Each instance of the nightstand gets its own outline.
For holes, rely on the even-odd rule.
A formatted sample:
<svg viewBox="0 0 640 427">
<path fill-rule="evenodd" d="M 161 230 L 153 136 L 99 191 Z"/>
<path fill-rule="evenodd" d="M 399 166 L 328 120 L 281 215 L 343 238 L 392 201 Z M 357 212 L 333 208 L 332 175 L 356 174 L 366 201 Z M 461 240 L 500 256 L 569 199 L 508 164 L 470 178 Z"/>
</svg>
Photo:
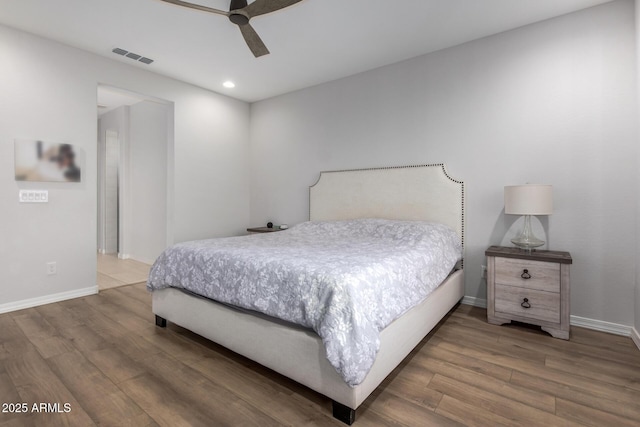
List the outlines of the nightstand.
<svg viewBox="0 0 640 427">
<path fill-rule="evenodd" d="M 247 232 L 251 234 L 263 233 L 276 232 L 283 231 L 285 230 L 275 226 L 271 228 L 265 227 L 261 227 L 247 228 Z"/>
<path fill-rule="evenodd" d="M 516 321 L 537 325 L 554 337 L 568 340 L 570 331 L 570 266 L 573 261 L 569 252 L 537 250 L 528 253 L 518 248 L 493 246 L 486 250 L 487 264 L 487 315 L 489 323 L 499 325 Z"/>
</svg>

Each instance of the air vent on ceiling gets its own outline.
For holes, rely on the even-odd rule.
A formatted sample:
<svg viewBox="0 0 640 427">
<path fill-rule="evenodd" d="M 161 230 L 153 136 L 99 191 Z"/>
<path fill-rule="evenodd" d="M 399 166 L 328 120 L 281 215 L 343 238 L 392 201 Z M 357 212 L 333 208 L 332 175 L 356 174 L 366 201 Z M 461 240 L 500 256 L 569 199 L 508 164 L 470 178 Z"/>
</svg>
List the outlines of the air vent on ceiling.
<svg viewBox="0 0 640 427">
<path fill-rule="evenodd" d="M 148 65 L 154 62 L 154 60 L 126 50 L 119 48 L 116 48 L 112 49 L 113 54 L 114 53 L 143 63 Z"/>
</svg>

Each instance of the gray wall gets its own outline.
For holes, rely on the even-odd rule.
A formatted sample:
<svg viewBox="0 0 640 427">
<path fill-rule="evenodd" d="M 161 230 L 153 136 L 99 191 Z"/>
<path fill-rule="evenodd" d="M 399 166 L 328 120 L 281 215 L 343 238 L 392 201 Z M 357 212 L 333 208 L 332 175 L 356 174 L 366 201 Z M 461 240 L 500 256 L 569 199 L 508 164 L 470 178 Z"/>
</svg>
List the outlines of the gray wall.
<svg viewBox="0 0 640 427">
<path fill-rule="evenodd" d="M 97 148 L 96 91 L 100 83 L 174 102 L 174 155 L 169 159 L 168 182 L 173 186 L 168 215 L 176 241 L 242 233 L 249 221 L 249 175 L 247 158 L 249 154 L 249 105 L 212 92 L 121 63 L 97 56 L 0 25 L 0 55 L 3 59 L 0 76 L 0 207 L 0 268 L 3 273 L 0 289 L 0 311 L 6 311 L 29 305 L 96 292 L 97 202 Z M 72 143 L 81 150 L 82 183 L 22 183 L 14 180 L 14 142 L 16 138 Z M 49 189 L 49 204 L 18 204 L 18 191 L 22 188 Z M 46 262 L 57 261 L 58 274 L 46 276 Z"/>
<path fill-rule="evenodd" d="M 130 214 L 130 221 L 127 253 L 133 259 L 152 264 L 167 245 L 167 203 L 168 173 L 167 126 L 170 116 L 169 105 L 154 102 L 144 101 L 128 107 L 130 115 L 129 122 L 130 129 L 128 150 L 129 164 L 128 178 L 129 184 L 129 200 L 127 200 L 127 210 Z"/>
<path fill-rule="evenodd" d="M 638 174 L 634 193 L 638 199 L 636 223 L 636 279 L 635 302 L 635 342 L 640 348 L 640 174 Z M 638 107 L 636 145 L 640 146 L 640 0 L 635 0 L 635 13 L 636 35 L 636 74 L 637 103 Z M 637 160 L 637 170 L 640 170 L 640 150 L 639 148 Z"/>
<path fill-rule="evenodd" d="M 485 263 L 484 251 L 489 245 L 506 243 L 520 225 L 520 219 L 503 214 L 503 186 L 528 182 L 554 185 L 555 212 L 536 226 L 545 230 L 550 249 L 571 251 L 574 262 L 572 269 L 572 315 L 624 325 L 634 325 L 636 234 L 630 232 L 637 217 L 636 171 L 638 166 L 638 146 L 636 136 L 634 2 L 624 0 L 574 13 L 319 86 L 253 104 L 251 122 L 251 224 L 263 224 L 268 220 L 293 224 L 308 219 L 308 186 L 315 182 L 321 170 L 445 162 L 452 176 L 466 181 L 466 296 L 486 300 L 486 284 L 481 278 L 481 265 Z"/>
</svg>

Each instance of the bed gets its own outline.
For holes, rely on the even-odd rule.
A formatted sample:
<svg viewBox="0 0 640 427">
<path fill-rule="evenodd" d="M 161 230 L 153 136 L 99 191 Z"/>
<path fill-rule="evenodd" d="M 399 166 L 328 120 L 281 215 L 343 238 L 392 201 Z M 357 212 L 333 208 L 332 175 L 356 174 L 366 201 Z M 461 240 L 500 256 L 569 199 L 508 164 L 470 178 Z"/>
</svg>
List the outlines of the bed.
<svg viewBox="0 0 640 427">
<path fill-rule="evenodd" d="M 365 375 L 355 380 L 347 380 L 343 373 L 338 373 L 334 360 L 329 361 L 322 336 L 310 329 L 254 312 L 224 304 L 172 287 L 154 290 L 152 295 L 153 309 L 158 327 L 165 327 L 167 320 L 192 331 L 282 374 L 332 399 L 334 416 L 347 424 L 354 423 L 357 408 L 464 295 L 463 262 L 462 258 L 456 266 L 426 299 L 406 311 L 379 332 L 378 349 Z M 318 180 L 309 190 L 309 218 L 312 225 L 361 219 L 412 221 L 425 221 L 443 224 L 454 230 L 463 246 L 464 240 L 464 183 L 449 176 L 443 163 L 428 165 L 322 172 Z M 274 234 L 295 233 L 294 229 Z M 246 239 L 256 239 L 248 235 Z"/>
</svg>

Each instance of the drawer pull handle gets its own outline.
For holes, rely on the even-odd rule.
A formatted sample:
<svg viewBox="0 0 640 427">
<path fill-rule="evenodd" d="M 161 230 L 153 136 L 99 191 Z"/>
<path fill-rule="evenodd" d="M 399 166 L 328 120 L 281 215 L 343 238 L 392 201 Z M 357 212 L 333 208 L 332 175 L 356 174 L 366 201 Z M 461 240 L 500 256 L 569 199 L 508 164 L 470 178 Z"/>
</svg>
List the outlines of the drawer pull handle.
<svg viewBox="0 0 640 427">
<path fill-rule="evenodd" d="M 521 304 L 522 307 L 526 309 L 531 308 L 531 304 L 529 302 L 528 298 L 524 298 L 522 303 Z"/>
<path fill-rule="evenodd" d="M 521 273 L 521 278 L 526 279 L 530 279 L 532 277 L 530 273 L 529 274 L 528 269 L 524 269 L 522 275 Z"/>
</svg>

